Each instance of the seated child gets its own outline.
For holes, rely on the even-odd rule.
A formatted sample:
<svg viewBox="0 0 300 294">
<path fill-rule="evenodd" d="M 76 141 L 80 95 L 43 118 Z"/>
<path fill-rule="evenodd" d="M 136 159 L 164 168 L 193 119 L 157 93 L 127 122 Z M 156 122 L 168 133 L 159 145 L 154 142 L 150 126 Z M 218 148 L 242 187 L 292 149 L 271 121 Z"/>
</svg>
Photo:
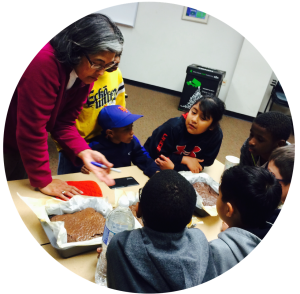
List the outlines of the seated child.
<svg viewBox="0 0 300 294">
<path fill-rule="evenodd" d="M 269 158 L 268 170 L 274 175 L 281 185 L 282 191 L 280 207 L 283 205 L 286 199 L 289 189 L 292 177 L 294 164 L 295 152 L 295 147 L 294 143 L 289 145 L 275 149 L 271 154 Z"/>
<path fill-rule="evenodd" d="M 240 165 L 259 166 L 266 167 L 270 155 L 277 147 L 281 147 L 287 145 L 287 141 L 292 131 L 292 126 L 291 119 L 287 116 L 279 112 L 268 112 L 258 115 L 254 120 L 251 127 L 250 131 L 250 135 L 241 148 Z"/>
<path fill-rule="evenodd" d="M 142 217 L 144 224 L 143 228 L 130 231 L 124 231 L 115 235 L 111 240 L 107 249 L 107 284 L 108 288 L 129 292 L 142 293 L 152 293 L 176 291 L 192 287 L 213 279 L 216 275 L 212 257 L 207 239 L 200 229 L 187 229 L 186 225 L 190 222 L 196 203 L 196 193 L 191 184 L 182 176 L 173 170 L 165 170 L 154 175 L 146 184 L 142 190 L 138 211 L 138 216 Z"/>
<path fill-rule="evenodd" d="M 106 158 L 110 162 L 116 167 L 121 167 L 130 166 L 131 162 L 136 165 L 149 177 L 160 170 L 160 169 L 142 146 L 139 141 L 134 135 L 133 128 L 133 122 L 143 116 L 132 114 L 124 107 L 119 105 L 111 105 L 103 108 L 99 114 L 98 119 L 98 123 L 102 128 L 103 130 L 101 135 L 94 138 L 92 142 L 89 145 L 92 149 L 101 152 Z M 89 171 L 84 165 L 81 170 L 84 173 L 89 173 Z"/>
<path fill-rule="evenodd" d="M 225 103 L 217 97 L 203 96 L 197 100 L 191 108 L 188 113 L 184 114 L 180 117 L 172 118 L 156 129 L 147 140 L 144 146 L 151 156 L 160 167 L 162 169 L 174 169 L 177 171 L 191 171 L 194 173 L 198 173 L 202 171 L 203 167 L 212 165 L 219 151 L 222 142 L 223 134 L 221 129 L 219 123 L 225 111 Z"/>
<path fill-rule="evenodd" d="M 279 183 L 269 171 L 260 167 L 255 167 L 243 166 L 238 165 L 228 169 L 223 173 L 216 206 L 220 218 L 228 224 L 229 228 L 219 234 L 217 239 L 210 242 L 210 246 L 212 250 L 217 273 L 220 275 L 234 266 L 244 258 L 259 244 L 261 240 L 260 236 L 256 236 L 257 228 L 264 225 L 279 204 L 281 195 L 281 187 Z"/>
</svg>

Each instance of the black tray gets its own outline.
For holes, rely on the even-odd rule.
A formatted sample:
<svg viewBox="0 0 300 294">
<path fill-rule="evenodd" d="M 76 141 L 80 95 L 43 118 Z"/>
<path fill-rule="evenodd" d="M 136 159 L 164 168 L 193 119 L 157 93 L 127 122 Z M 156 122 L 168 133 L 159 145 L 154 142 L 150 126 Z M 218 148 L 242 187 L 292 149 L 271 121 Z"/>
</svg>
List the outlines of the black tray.
<svg viewBox="0 0 300 294">
<path fill-rule="evenodd" d="M 194 212 L 200 217 L 205 217 L 210 215 L 204 210 L 197 207 L 195 207 Z"/>
<path fill-rule="evenodd" d="M 55 248 L 58 252 L 61 257 L 66 258 L 76 255 L 93 250 L 96 250 L 96 248 L 101 247 L 101 244 L 82 246 L 72 246 L 64 248 L 60 248 L 57 244 L 57 240 L 53 233 L 52 229 L 51 228 L 48 224 L 47 222 L 40 222 L 53 248 Z"/>
</svg>

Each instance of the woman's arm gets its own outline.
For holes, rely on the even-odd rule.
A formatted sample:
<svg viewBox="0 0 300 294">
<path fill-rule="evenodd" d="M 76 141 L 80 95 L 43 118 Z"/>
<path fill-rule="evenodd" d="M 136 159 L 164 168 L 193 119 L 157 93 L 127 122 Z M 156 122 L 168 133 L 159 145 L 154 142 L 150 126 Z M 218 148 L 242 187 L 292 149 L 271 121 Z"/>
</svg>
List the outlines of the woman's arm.
<svg viewBox="0 0 300 294">
<path fill-rule="evenodd" d="M 44 187 L 52 182 L 51 171 L 49 166 L 48 143 L 47 145 L 48 133 L 46 128 L 55 106 L 56 101 L 60 88 L 60 83 L 59 79 L 60 75 L 56 62 L 49 52 L 42 49 L 32 61 L 24 73 L 16 89 L 15 95 L 17 95 L 17 112 L 16 116 L 17 118 L 16 137 L 18 148 L 22 158 L 23 163 L 29 178 L 31 185 L 35 187 Z"/>
</svg>

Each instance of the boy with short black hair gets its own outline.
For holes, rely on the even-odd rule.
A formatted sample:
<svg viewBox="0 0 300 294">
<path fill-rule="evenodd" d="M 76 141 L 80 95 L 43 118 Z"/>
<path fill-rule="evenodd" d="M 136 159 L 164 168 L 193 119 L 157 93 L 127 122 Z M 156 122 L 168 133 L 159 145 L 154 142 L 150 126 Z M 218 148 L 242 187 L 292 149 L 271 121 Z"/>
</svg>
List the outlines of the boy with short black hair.
<svg viewBox="0 0 300 294">
<path fill-rule="evenodd" d="M 240 161 L 240 165 L 256 166 L 260 166 L 265 167 L 267 164 L 270 155 L 277 147 L 281 147 L 287 145 L 287 141 L 292 131 L 292 126 L 291 119 L 287 116 L 279 112 L 274 111 L 261 114 L 255 118 L 253 122 L 250 130 L 250 134 L 249 138 L 245 141 L 241 149 Z"/>
<path fill-rule="evenodd" d="M 107 249 L 107 284 L 109 288 L 128 292 L 143 293 L 151 293 L 177 291 L 198 285 L 216 277 L 212 256 L 208 242 L 204 234 L 198 229 L 187 229 L 186 225 L 190 222 L 196 203 L 196 193 L 191 184 L 182 176 L 174 170 L 164 170 L 154 175 L 146 184 L 142 190 L 138 212 L 138 216 L 142 216 L 144 227 L 140 229 L 118 233 L 111 240 Z"/>
<path fill-rule="evenodd" d="M 98 119 L 98 123 L 102 128 L 103 130 L 100 136 L 95 137 L 89 145 L 92 149 L 101 152 L 106 158 L 110 162 L 114 164 L 114 167 L 121 167 L 130 166 L 131 162 L 142 170 L 146 176 L 150 177 L 157 172 L 161 170 L 160 169 L 144 148 L 140 143 L 137 137 L 134 136 L 133 127 L 133 122 L 144 116 L 142 115 L 131 114 L 131 112 L 124 107 L 119 105 L 111 105 L 103 108 L 99 114 Z M 80 169 L 84 173 L 89 173 L 89 170 L 84 166 Z"/>
<path fill-rule="evenodd" d="M 228 169 L 223 173 L 216 206 L 219 215 L 222 220 L 228 224 L 229 228 L 219 234 L 217 239 L 210 242 L 210 246 L 213 253 L 216 270 L 219 275 L 233 267 L 249 254 L 260 242 L 271 227 L 266 227 L 266 222 L 277 207 L 280 201 L 281 193 L 281 186 L 274 176 L 266 169 L 259 167 L 239 166 L 239 165 Z"/>
</svg>

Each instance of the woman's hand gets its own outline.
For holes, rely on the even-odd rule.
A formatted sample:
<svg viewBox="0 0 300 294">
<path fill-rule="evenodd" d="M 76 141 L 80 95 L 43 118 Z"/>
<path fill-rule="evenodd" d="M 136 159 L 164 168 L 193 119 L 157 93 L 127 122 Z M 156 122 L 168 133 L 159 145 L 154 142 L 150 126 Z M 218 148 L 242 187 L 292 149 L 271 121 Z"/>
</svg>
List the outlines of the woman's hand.
<svg viewBox="0 0 300 294">
<path fill-rule="evenodd" d="M 107 161 L 107 160 L 104 155 L 97 151 L 91 150 L 92 149 L 88 149 L 81 151 L 78 155 L 78 156 L 83 162 L 87 169 L 93 172 L 100 180 L 104 182 L 109 186 L 115 185 L 115 181 L 108 176 L 109 171 L 110 173 L 110 168 L 114 165 Z M 107 169 L 99 168 L 90 163 L 93 161 L 98 162 L 108 167 Z"/>
<path fill-rule="evenodd" d="M 183 156 L 182 161 L 181 163 L 187 165 L 188 169 L 194 173 L 198 173 L 202 171 L 203 169 L 204 168 L 200 165 L 200 161 L 201 162 L 205 161 L 202 159 L 193 158 L 188 156 Z"/>
<path fill-rule="evenodd" d="M 43 193 L 47 195 L 60 197 L 61 199 L 65 200 L 69 200 L 70 199 L 65 196 L 71 197 L 71 198 L 76 195 L 80 195 L 84 193 L 83 192 L 77 188 L 73 186 L 68 185 L 66 182 L 58 179 L 53 179 L 52 182 L 45 187 L 38 187 L 39 190 Z"/>
<path fill-rule="evenodd" d="M 88 168 L 87 170 L 87 168 L 84 164 L 81 169 L 81 172 L 85 174 L 89 174 L 90 172 Z"/>
<path fill-rule="evenodd" d="M 159 155 L 161 156 L 159 157 L 155 160 L 155 163 L 159 166 L 161 170 L 172 169 L 174 169 L 174 163 L 167 157 L 163 155 Z"/>
</svg>

